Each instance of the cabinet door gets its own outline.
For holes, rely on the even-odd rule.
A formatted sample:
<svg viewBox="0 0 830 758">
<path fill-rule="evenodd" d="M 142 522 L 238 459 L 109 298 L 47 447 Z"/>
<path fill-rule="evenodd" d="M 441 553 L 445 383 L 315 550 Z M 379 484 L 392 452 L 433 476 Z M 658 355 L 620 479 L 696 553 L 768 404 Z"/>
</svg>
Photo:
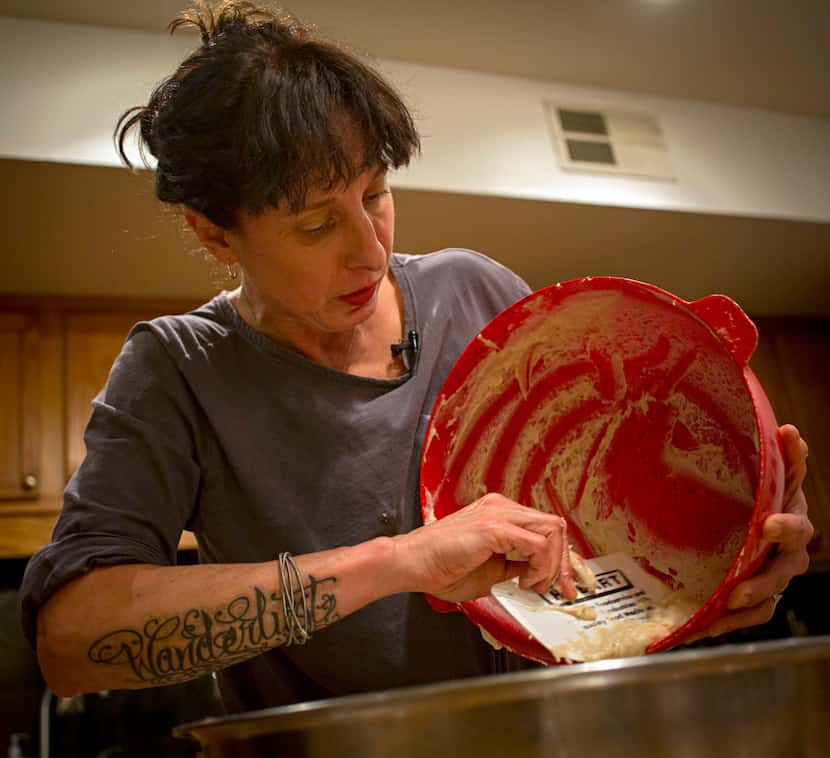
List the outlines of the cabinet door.
<svg viewBox="0 0 830 758">
<path fill-rule="evenodd" d="M 817 325 L 792 324 L 771 322 L 760 324 L 761 340 L 752 364 L 773 405 L 779 424 L 793 423 L 810 446 L 807 477 L 804 488 L 816 532 L 810 551 L 816 564 L 830 562 L 830 471 L 824 464 L 830 457 L 830 329 Z"/>
<path fill-rule="evenodd" d="M 39 388 L 40 382 L 39 359 L 39 333 L 36 320 L 32 315 L 21 312 L 1 312 L 0 317 L 0 499 L 38 498 L 40 481 L 39 452 Z"/>
<path fill-rule="evenodd" d="M 830 332 L 810 331 L 782 331 L 775 335 L 775 345 L 781 360 L 781 370 L 786 379 L 793 415 L 791 421 L 797 426 L 809 446 L 808 474 L 804 487 L 816 533 L 812 547 L 817 560 L 830 561 L 830 470 L 826 465 L 830 457 Z"/>
<path fill-rule="evenodd" d="M 92 412 L 92 401 L 105 384 L 114 361 L 120 352 L 130 328 L 147 315 L 133 312 L 116 313 L 68 313 L 65 320 L 65 373 L 65 417 L 66 451 L 65 469 L 67 481 L 78 467 L 86 454 L 83 434 Z"/>
</svg>

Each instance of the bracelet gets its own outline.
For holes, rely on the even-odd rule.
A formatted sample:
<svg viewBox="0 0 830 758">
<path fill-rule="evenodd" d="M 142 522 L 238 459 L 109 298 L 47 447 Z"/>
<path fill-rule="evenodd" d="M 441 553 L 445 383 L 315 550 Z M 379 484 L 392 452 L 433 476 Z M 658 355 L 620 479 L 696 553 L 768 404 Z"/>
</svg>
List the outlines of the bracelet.
<svg viewBox="0 0 830 758">
<path fill-rule="evenodd" d="M 303 577 L 294 559 L 290 553 L 285 552 L 278 554 L 278 565 L 282 588 L 282 593 L 283 614 L 288 635 L 288 639 L 285 645 L 298 644 L 305 644 L 311 637 L 314 627 L 312 610 L 308 601 L 303 583 Z M 296 605 L 299 598 L 301 615 L 298 615 Z"/>
</svg>

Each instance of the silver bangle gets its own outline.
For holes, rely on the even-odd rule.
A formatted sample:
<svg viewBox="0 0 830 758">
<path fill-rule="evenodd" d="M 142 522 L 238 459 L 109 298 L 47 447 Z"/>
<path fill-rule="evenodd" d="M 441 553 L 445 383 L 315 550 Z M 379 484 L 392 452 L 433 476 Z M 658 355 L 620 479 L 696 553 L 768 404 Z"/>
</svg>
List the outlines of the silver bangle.
<svg viewBox="0 0 830 758">
<path fill-rule="evenodd" d="M 314 629 L 313 611 L 307 598 L 302 575 L 294 559 L 290 553 L 285 552 L 278 554 L 278 564 L 282 590 L 283 617 L 288 637 L 285 645 L 304 644 L 309 640 Z M 300 614 L 296 608 L 299 600 Z"/>
</svg>

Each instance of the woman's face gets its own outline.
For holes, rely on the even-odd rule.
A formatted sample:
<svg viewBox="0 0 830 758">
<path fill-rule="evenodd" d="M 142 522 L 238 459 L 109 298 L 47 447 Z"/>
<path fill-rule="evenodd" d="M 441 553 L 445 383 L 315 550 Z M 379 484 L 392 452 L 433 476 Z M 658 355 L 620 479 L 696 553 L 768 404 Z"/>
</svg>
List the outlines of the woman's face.
<svg viewBox="0 0 830 758">
<path fill-rule="evenodd" d="M 234 230 L 224 232 L 231 253 L 237 258 L 244 273 L 242 298 L 250 298 L 253 310 L 272 326 L 329 333 L 344 332 L 365 321 L 376 311 L 379 290 L 387 273 L 392 249 L 394 228 L 394 205 L 383 167 L 365 172 L 349 185 L 328 192 L 313 190 L 308 195 L 304 209 L 295 214 L 283 203 L 256 216 L 243 214 Z"/>
</svg>

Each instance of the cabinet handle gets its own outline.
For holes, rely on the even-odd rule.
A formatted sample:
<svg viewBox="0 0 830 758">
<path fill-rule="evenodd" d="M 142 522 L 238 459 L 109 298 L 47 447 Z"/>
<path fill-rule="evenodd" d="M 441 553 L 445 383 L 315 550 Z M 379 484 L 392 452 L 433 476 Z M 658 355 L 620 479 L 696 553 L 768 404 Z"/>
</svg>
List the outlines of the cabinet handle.
<svg viewBox="0 0 830 758">
<path fill-rule="evenodd" d="M 22 481 L 22 485 L 23 489 L 29 491 L 35 489 L 38 485 L 38 477 L 33 474 L 25 475 Z"/>
</svg>

